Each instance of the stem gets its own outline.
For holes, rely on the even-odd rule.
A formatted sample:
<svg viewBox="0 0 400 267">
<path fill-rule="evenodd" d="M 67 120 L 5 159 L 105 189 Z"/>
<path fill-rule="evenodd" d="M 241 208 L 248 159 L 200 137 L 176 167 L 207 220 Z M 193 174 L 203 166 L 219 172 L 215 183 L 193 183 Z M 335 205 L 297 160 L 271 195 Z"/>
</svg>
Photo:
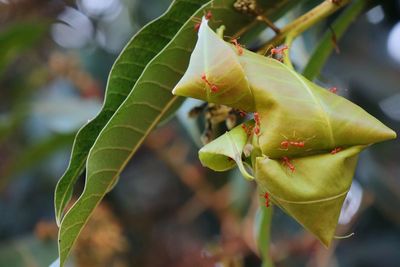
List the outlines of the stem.
<svg viewBox="0 0 400 267">
<path fill-rule="evenodd" d="M 291 1 L 284 0 L 280 0 L 279 3 L 271 8 L 266 9 L 265 12 L 263 12 L 254 17 L 254 20 L 243 27 L 239 29 L 233 34 L 232 39 L 237 39 L 241 37 L 247 33 L 252 29 L 258 26 L 262 23 L 265 23 L 265 21 L 261 21 L 257 19 L 257 16 L 262 16 L 266 18 L 268 17 L 271 21 L 273 21 L 281 17 L 287 11 L 291 9 L 302 2 L 305 2 L 305 0 Z"/>
<path fill-rule="evenodd" d="M 290 55 L 289 54 L 290 50 L 287 51 L 287 52 L 283 54 L 283 63 L 289 67 L 294 70 L 294 68 L 290 59 Z M 291 47 L 292 43 L 294 39 L 292 35 L 288 35 L 286 38 L 285 43 L 286 46 L 287 44 L 287 47 Z"/>
<path fill-rule="evenodd" d="M 257 216 L 256 220 L 257 226 L 256 225 L 258 247 L 262 260 L 262 267 L 273 267 L 274 265 L 272 260 L 270 256 L 271 228 L 271 224 L 273 212 L 273 207 L 271 206 L 267 208 L 265 205 L 265 199 L 260 195 L 260 207 Z M 259 189 L 259 193 L 263 192 Z"/>
<path fill-rule="evenodd" d="M 265 16 L 264 15 L 260 15 L 256 17 L 256 20 L 264 22 L 267 26 L 271 28 L 276 34 L 279 34 L 280 33 L 280 29 L 277 27 L 276 27 L 274 23 Z"/>
<path fill-rule="evenodd" d="M 263 54 L 267 53 L 271 46 L 275 46 L 283 42 L 288 35 L 291 35 L 291 38 L 294 39 L 299 35 L 312 26 L 325 18 L 350 2 L 350 0 L 342 0 L 338 3 L 334 3 L 330 0 L 326 0 L 305 14 L 301 16 L 281 29 L 279 34 L 277 35 L 265 44 L 263 46 L 257 53 Z"/>
</svg>

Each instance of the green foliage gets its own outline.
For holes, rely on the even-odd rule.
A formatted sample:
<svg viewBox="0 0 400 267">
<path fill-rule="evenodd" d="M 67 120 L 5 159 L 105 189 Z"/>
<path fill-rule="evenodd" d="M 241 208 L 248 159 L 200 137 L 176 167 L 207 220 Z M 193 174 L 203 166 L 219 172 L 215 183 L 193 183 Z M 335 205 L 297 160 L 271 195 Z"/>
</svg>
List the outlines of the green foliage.
<svg viewBox="0 0 400 267">
<path fill-rule="evenodd" d="M 358 153 L 365 147 L 374 143 L 395 138 L 396 134 L 361 108 L 342 97 L 328 91 L 309 81 L 281 62 L 244 50 L 242 54 L 236 47 L 223 41 L 203 22 L 199 32 L 199 38 L 193 53 L 186 73 L 174 89 L 174 94 L 197 98 L 213 103 L 226 105 L 249 112 L 257 111 L 259 117 L 256 121 L 255 127 L 259 127 L 261 133 L 249 135 L 238 127 L 220 137 L 201 149 L 199 153 L 203 165 L 218 171 L 228 169 L 232 163 L 229 158 L 234 159 L 238 164 L 239 169 L 248 177 L 247 171 L 242 166 L 242 152 L 246 143 L 251 143 L 254 149 L 251 156 L 255 179 L 264 192 L 268 192 L 274 202 L 320 239 L 322 243 L 328 246 L 333 238 L 342 204 L 350 187 L 356 165 Z M 281 144 L 289 141 L 296 142 L 304 142 L 301 146 Z M 338 147 L 341 151 L 330 152 Z M 214 92 L 212 86 L 216 86 L 218 90 Z"/>
<path fill-rule="evenodd" d="M 217 171 L 225 171 L 231 169 L 237 165 L 242 174 L 248 179 L 254 179 L 251 175 L 247 173 L 242 160 L 242 156 L 244 148 L 248 141 L 248 135 L 244 132 L 242 127 L 244 126 L 248 128 L 252 127 L 255 123 L 252 121 L 247 122 L 247 123 L 240 125 L 220 136 L 217 141 L 212 142 L 199 151 L 199 158 L 203 165 Z"/>
<path fill-rule="evenodd" d="M 206 12 L 211 11 L 214 17 L 209 22 L 214 29 L 224 24 L 226 31 L 222 35 L 240 37 L 242 41 L 247 42 L 266 26 L 253 16 L 240 13 L 233 8 L 234 0 L 218 0 L 214 1 L 198 0 L 176 0 L 165 14 L 145 27 L 131 39 L 114 64 L 109 76 L 104 106 L 96 118 L 83 127 L 76 136 L 69 166 L 57 185 L 55 197 L 56 220 L 60 226 L 59 239 L 60 266 L 64 265 L 68 255 L 81 230 L 100 201 L 116 184 L 121 172 L 152 129 L 175 112 L 184 99 L 175 95 L 198 98 L 213 103 L 223 104 L 249 112 L 258 112 L 261 121 L 250 121 L 231 130 L 201 149 L 198 154 L 202 164 L 217 171 L 224 171 L 237 166 L 246 178 L 256 180 L 262 192 L 270 194 L 271 200 L 317 236 L 325 245 L 329 245 L 334 234 L 341 206 L 349 189 L 359 153 L 362 149 L 370 144 L 396 137 L 395 133 L 359 107 L 345 99 L 326 91 L 297 73 L 289 66 L 245 50 L 242 56 L 234 45 L 226 43 L 210 29 L 205 21 L 201 24 L 198 41 L 194 26 Z M 258 222 L 259 247 L 266 267 L 269 263 L 268 257 L 269 229 L 272 211 L 262 207 Z M 326 34 L 305 71 L 308 78 L 316 75 L 331 51 L 330 35 Z M 262 10 L 268 18 L 275 20 L 300 1 L 286 0 L 278 1 L 262 1 Z M 356 1 L 333 25 L 339 38 L 351 21 L 363 9 L 362 1 Z M 86 166 L 87 171 L 84 191 L 72 208 L 63 216 L 64 211 L 71 198 L 74 185 Z M 295 27 L 297 34 L 339 8 L 331 3 L 325 3 L 319 10 L 324 12 Z M 282 147 L 282 141 L 304 141 L 304 147 L 291 146 Z M 292 33 L 290 25 L 275 37 L 282 41 Z M 256 135 L 243 131 L 242 127 L 249 129 L 259 126 L 260 134 Z M 338 146 L 342 151 L 334 154 L 329 153 Z M 209 90 L 216 85 L 217 93 Z"/>
<path fill-rule="evenodd" d="M 200 7 L 206 1 L 198 1 L 176 0 L 165 15 L 146 27 L 130 41 L 117 60 L 110 74 L 104 107 L 96 118 L 80 130 L 76 138 L 69 167 L 57 186 L 55 197 L 56 215 L 57 220 L 60 225 L 59 242 L 60 265 L 63 266 L 73 244 L 95 207 L 114 184 L 120 173 L 148 134 L 162 119 L 167 117 L 179 106 L 181 99 L 170 94 L 172 89 L 183 75 L 196 40 L 195 24 L 194 17 L 200 18 L 206 10 L 210 10 L 217 19 L 214 24 L 224 24 L 228 29 L 226 34 L 233 35 L 244 30 L 259 29 L 259 23 L 253 18 L 240 13 L 233 9 L 232 5 L 234 1 L 215 1 L 211 4 Z M 86 162 L 87 170 L 85 188 L 81 196 L 71 209 L 62 217 L 63 212 L 72 195 L 72 189 L 79 175 L 83 170 Z M 267 5 L 266 13 L 274 18 L 299 1 L 270 1 Z"/>
<path fill-rule="evenodd" d="M 126 98 L 150 61 L 162 50 L 163 50 L 184 24 L 201 5 L 207 2 L 206 0 L 192 1 L 176 1 L 167 12 L 158 19 L 152 22 L 143 28 L 130 40 L 115 62 L 110 72 L 106 92 L 105 101 L 101 112 L 92 120 L 82 128 L 79 131 L 76 136 L 73 147 L 69 166 L 57 186 L 55 196 L 55 205 L 56 221 L 60 224 L 64 209 L 70 200 L 75 182 L 84 169 L 87 157 L 90 149 L 95 142 L 97 137 L 106 124 Z M 162 86 L 158 88 L 155 80 L 154 83 L 149 82 L 148 86 L 154 85 L 156 91 L 163 91 Z M 132 114 L 138 121 L 145 118 L 145 117 Z"/>
</svg>

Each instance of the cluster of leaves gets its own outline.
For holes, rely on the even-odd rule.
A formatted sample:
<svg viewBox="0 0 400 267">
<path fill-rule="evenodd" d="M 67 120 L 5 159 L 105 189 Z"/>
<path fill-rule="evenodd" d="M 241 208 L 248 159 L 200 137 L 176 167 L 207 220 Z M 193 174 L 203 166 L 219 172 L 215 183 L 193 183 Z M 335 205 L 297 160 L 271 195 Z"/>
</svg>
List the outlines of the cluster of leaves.
<svg viewBox="0 0 400 267">
<path fill-rule="evenodd" d="M 69 166 L 57 185 L 55 197 L 56 220 L 60 227 L 59 238 L 60 267 L 64 265 L 73 244 L 95 208 L 104 196 L 113 186 L 127 163 L 149 133 L 158 123 L 171 116 L 183 100 L 171 94 L 172 89 L 182 76 L 186 68 L 195 43 L 197 34 L 195 27 L 204 13 L 211 11 L 215 19 L 212 25 L 217 26 L 223 24 L 227 29 L 226 34 L 232 36 L 245 33 L 242 41 L 252 37 L 265 26 L 253 16 L 239 12 L 233 8 L 234 1 L 230 0 L 207 1 L 203 0 L 175 0 L 164 15 L 146 26 L 130 40 L 114 64 L 109 76 L 104 104 L 100 113 L 80 130 L 76 136 Z M 283 1 L 269 1 L 260 7 L 263 14 L 275 20 L 301 1 L 287 0 Z M 73 187 L 86 166 L 86 181 L 83 193 L 73 206 L 64 214 L 73 192 Z"/>
<path fill-rule="evenodd" d="M 288 66 L 277 60 L 265 57 L 225 42 L 209 28 L 205 20 L 200 28 L 198 42 L 192 54 L 188 70 L 174 89 L 173 94 L 200 99 L 208 102 L 226 105 L 248 112 L 256 112 L 255 122 L 248 122 L 226 133 L 201 149 L 199 153 L 203 165 L 217 171 L 223 171 L 234 167 L 236 162 L 243 175 L 251 179 L 243 163 L 243 157 L 247 156 L 254 171 L 255 180 L 274 202 L 320 239 L 328 247 L 334 235 L 343 202 L 350 188 L 357 161 L 357 157 L 363 148 L 374 143 L 395 138 L 396 134 L 361 108 L 344 98 L 328 91 L 309 81 Z M 252 152 L 243 153 L 246 145 L 251 146 Z M 260 129 L 252 132 L 245 130 L 254 127 Z M 218 87 L 217 91 L 210 89 L 210 84 Z"/>
<path fill-rule="evenodd" d="M 225 31 L 222 35 L 241 37 L 241 42 L 250 41 L 263 28 L 266 17 L 276 20 L 301 1 L 286 0 L 266 1 L 251 12 L 239 12 L 234 6 L 243 8 L 245 1 L 240 5 L 234 0 L 175 0 L 164 15 L 147 25 L 131 39 L 114 64 L 108 79 L 105 101 L 101 112 L 80 130 L 76 136 L 69 166 L 57 186 L 55 196 L 56 219 L 59 226 L 59 264 L 63 266 L 77 237 L 101 199 L 112 189 L 125 166 L 151 130 L 174 113 L 184 99 L 171 94 L 172 88 L 177 95 L 197 98 L 213 103 L 222 104 L 249 112 L 256 112 L 260 117 L 233 129 L 201 149 L 199 155 L 203 165 L 220 172 L 237 166 L 247 179 L 255 178 L 262 190 L 270 195 L 270 199 L 312 232 L 327 246 L 331 242 L 341 207 L 350 185 L 359 152 L 368 145 L 394 137 L 396 134 L 356 105 L 321 88 L 296 72 L 289 66 L 275 60 L 261 56 L 225 42 L 208 27 L 208 23 L 214 28 L 224 25 Z M 330 35 L 326 35 L 305 70 L 306 78 L 313 79 L 332 49 Z M 339 37 L 365 5 L 365 1 L 358 0 L 345 11 L 332 26 Z M 71 208 L 65 211 L 72 197 L 74 185 L 86 166 L 86 178 L 84 191 Z M 260 221 L 259 232 L 265 234 L 271 216 L 264 207 Z M 212 13 L 211 21 L 201 24 L 197 41 L 197 31 L 202 15 Z M 303 146 L 282 146 L 283 141 L 304 142 Z M 258 240 L 264 254 L 268 247 L 268 238 Z M 241 128 L 259 127 L 259 133 L 250 134 Z M 337 9 L 334 3 L 328 2 L 322 7 L 333 6 L 330 12 Z M 251 166 L 253 173 L 249 175 L 247 166 Z"/>
</svg>

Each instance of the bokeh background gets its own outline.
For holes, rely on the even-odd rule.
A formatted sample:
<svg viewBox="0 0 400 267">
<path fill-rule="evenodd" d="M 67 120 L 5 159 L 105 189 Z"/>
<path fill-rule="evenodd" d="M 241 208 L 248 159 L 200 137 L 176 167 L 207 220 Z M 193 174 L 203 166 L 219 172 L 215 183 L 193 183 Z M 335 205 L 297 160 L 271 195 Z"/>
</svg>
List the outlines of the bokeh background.
<svg viewBox="0 0 400 267">
<path fill-rule="evenodd" d="M 53 195 L 55 184 L 67 166 L 74 133 L 100 110 L 108 74 L 113 62 L 125 44 L 138 29 L 164 12 L 171 3 L 167 0 L 0 0 L 0 266 L 10 267 L 29 266 L 48 266 L 57 256 L 57 227 L 54 220 Z M 161 126 L 149 137 L 122 174 L 116 187 L 103 201 L 79 239 L 68 267 L 109 266 L 177 267 L 196 266 L 261 266 L 254 239 L 255 225 L 259 198 L 254 184 L 244 181 L 236 171 L 225 173 L 214 173 L 201 167 L 197 157 L 203 121 L 188 118 L 188 111 L 197 103 L 189 100 L 172 120 Z M 274 209 L 271 255 L 277 266 L 297 266 L 400 267 L 400 142 L 395 140 L 375 145 L 362 153 L 353 185 L 341 215 L 338 233 L 345 235 L 354 231 L 353 237 L 335 242 L 331 249 L 326 250 L 308 233 L 278 209 Z M 334 86 L 338 88 L 338 93 L 358 104 L 399 133 L 400 127 L 400 0 L 384 0 L 357 19 L 339 43 L 340 53 L 332 55 L 318 79 L 319 83 L 328 88 Z M 301 69 L 326 25 L 319 25 L 297 40 L 291 52 L 295 65 Z M 82 189 L 84 182 L 83 176 L 76 188 L 76 197 Z M 286 24 L 284 18 L 278 25 Z M 295 15 L 290 13 L 286 21 Z"/>
</svg>

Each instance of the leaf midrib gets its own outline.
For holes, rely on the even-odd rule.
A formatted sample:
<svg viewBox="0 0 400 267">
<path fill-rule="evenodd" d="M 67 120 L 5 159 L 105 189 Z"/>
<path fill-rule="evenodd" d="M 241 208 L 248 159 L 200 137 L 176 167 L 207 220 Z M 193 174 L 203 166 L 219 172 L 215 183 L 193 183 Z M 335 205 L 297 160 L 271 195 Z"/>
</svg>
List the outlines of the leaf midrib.
<svg viewBox="0 0 400 267">
<path fill-rule="evenodd" d="M 316 105 L 320 111 L 321 115 L 327 126 L 331 147 L 333 147 L 335 143 L 334 140 L 333 131 L 331 123 L 327 114 L 327 112 L 321 103 L 321 101 L 316 98 L 311 89 L 304 81 L 302 77 L 295 71 L 293 69 L 282 63 L 281 65 L 291 73 L 303 86 L 306 90 L 306 91 L 310 96 L 313 100 L 313 101 Z"/>
</svg>

